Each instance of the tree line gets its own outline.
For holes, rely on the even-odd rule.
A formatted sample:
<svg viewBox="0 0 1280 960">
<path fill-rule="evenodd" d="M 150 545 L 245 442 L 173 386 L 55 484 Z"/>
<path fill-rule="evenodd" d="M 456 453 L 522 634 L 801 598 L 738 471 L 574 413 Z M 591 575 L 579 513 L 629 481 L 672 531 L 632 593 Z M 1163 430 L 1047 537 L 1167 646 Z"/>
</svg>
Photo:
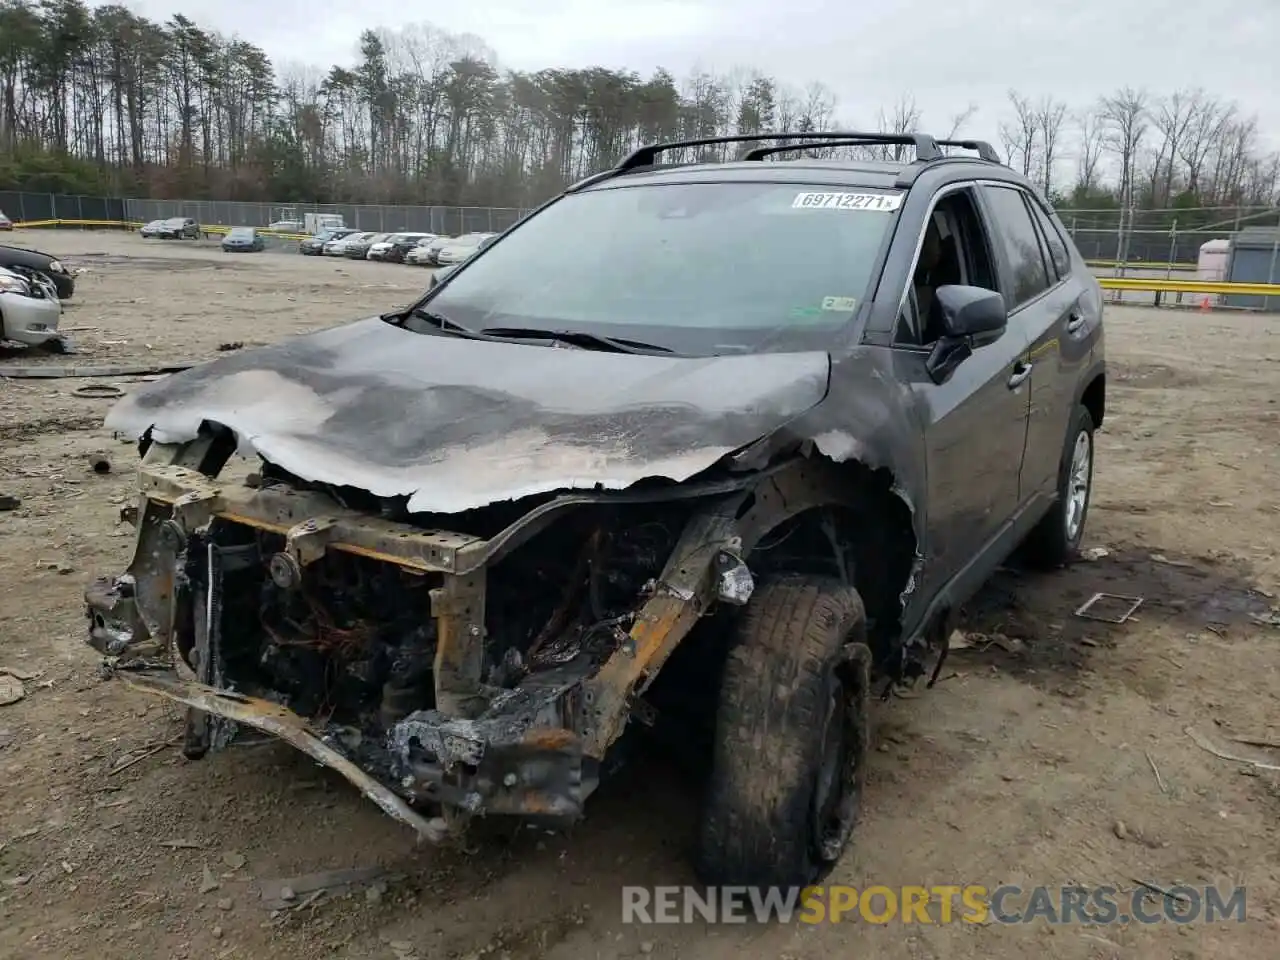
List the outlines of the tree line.
<svg viewBox="0 0 1280 960">
<path fill-rule="evenodd" d="M 642 142 L 778 130 L 819 131 L 850 126 L 896 134 L 924 128 L 943 135 L 982 136 L 982 110 L 971 104 L 926 125 L 911 96 L 885 106 L 859 124 L 839 121 L 837 98 L 820 82 L 796 89 L 757 71 L 698 72 L 680 79 L 663 69 L 646 78 L 629 70 L 548 68 L 530 72 L 502 70 L 495 53 L 478 36 L 452 34 L 429 24 L 363 31 L 353 65 L 277 67 L 255 44 L 204 29 L 181 14 L 159 24 L 116 4 L 89 9 L 81 0 L 0 0 L 0 188 L 201 199 L 531 206 L 574 180 L 614 163 Z M 1079 207 L 1137 206 L 1159 210 L 1275 204 L 1280 186 L 1280 155 L 1267 149 L 1255 118 L 1235 104 L 1196 88 L 1160 95 L 1128 87 L 1083 105 L 1010 91 L 995 134 L 1008 163 L 1034 179 L 1056 203 Z M 900 147 L 843 150 L 876 157 L 903 155 Z"/>
</svg>

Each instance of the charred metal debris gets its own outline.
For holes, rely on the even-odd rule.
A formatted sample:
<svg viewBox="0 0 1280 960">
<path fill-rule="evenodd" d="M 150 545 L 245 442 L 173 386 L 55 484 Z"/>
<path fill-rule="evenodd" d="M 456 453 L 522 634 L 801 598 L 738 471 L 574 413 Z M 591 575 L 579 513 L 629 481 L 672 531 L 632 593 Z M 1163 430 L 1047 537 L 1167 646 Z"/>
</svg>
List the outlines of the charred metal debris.
<svg viewBox="0 0 1280 960">
<path fill-rule="evenodd" d="M 724 632 L 715 613 L 746 604 L 760 578 L 783 572 L 837 575 L 865 597 L 875 669 L 888 685 L 922 674 L 927 647 L 902 643 L 903 606 L 918 568 L 910 507 L 894 490 L 890 473 L 822 457 L 811 443 L 761 469 L 708 471 L 690 481 L 641 483 L 622 491 L 565 492 L 506 501 L 448 516 L 406 512 L 405 500 L 305 481 L 267 462 L 246 480 L 217 479 L 236 442 L 228 431 L 205 432 L 194 442 L 161 445 L 144 437 L 138 502 L 121 513 L 137 527 L 134 559 L 123 576 L 98 581 L 87 592 L 90 638 L 110 676 L 189 707 L 186 752 L 192 758 L 225 744 L 240 724 L 273 733 L 344 775 L 385 811 L 432 840 L 441 840 L 478 813 L 577 818 L 629 721 L 685 723 L 685 705 L 715 713 L 716 676 L 681 659 L 655 688 L 660 669 L 679 645 L 713 656 Z"/>
</svg>

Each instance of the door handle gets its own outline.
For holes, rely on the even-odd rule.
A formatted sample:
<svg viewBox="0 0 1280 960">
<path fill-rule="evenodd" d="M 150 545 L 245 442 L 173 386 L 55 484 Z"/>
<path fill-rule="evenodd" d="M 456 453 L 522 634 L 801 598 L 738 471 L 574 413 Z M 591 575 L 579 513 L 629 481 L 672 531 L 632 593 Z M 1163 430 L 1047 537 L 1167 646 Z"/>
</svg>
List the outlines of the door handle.
<svg viewBox="0 0 1280 960">
<path fill-rule="evenodd" d="M 1031 362 L 1019 360 L 1015 365 L 1014 371 L 1007 382 L 1009 389 L 1015 389 L 1025 382 L 1031 374 L 1033 367 Z"/>
<path fill-rule="evenodd" d="M 1073 311 L 1069 317 L 1066 326 L 1067 333 L 1074 333 L 1080 330 L 1084 324 L 1084 318 L 1081 313 Z"/>
</svg>

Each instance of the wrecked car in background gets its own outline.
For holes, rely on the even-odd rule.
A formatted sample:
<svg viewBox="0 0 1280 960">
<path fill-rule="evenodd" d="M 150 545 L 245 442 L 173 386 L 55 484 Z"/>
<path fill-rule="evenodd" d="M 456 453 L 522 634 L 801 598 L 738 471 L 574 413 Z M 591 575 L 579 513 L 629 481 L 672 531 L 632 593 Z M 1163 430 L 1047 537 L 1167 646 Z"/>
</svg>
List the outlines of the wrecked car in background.
<svg viewBox="0 0 1280 960">
<path fill-rule="evenodd" d="M 55 257 L 41 252 L 20 247 L 0 245 L 0 268 L 21 272 L 35 272 L 52 283 L 59 301 L 73 298 L 75 287 L 75 275 L 68 267 Z"/>
<path fill-rule="evenodd" d="M 31 346 L 64 346 L 58 329 L 62 308 L 52 281 L 39 272 L 21 267 L 10 269 L 0 267 L 0 341 L 9 341 Z"/>
<path fill-rule="evenodd" d="M 219 359 L 138 389 L 112 410 L 106 425 L 141 439 L 135 557 L 125 573 L 88 589 L 89 637 L 110 677 L 188 706 L 186 753 L 199 757 L 245 725 L 277 735 L 346 777 L 390 815 L 436 842 L 462 832 L 474 816 L 507 815 L 570 820 L 639 736 L 703 746 L 708 781 L 697 847 L 698 870 L 709 882 L 805 884 L 837 861 L 856 819 L 867 764 L 870 698 L 939 671 L 957 609 L 1018 545 L 1046 564 L 1070 559 L 1082 536 L 1105 397 L 1100 290 L 1052 211 L 985 143 L 904 134 L 777 134 L 733 162 L 658 166 L 661 155 L 750 137 L 650 146 L 568 190 L 452 270 L 412 307 Z M 916 159 L 879 163 L 773 159 L 789 150 L 869 143 L 914 147 Z M 220 475 L 236 450 L 258 464 L 246 481 Z M 979 151 L 979 157 L 944 157 L 943 146 Z"/>
</svg>

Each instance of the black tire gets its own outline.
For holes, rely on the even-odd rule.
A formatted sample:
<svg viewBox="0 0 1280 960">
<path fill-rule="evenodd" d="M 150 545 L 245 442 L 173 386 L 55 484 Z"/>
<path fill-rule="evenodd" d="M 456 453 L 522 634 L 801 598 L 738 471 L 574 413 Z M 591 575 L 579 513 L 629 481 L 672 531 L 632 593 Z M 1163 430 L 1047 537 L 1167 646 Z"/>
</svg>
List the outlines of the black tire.
<svg viewBox="0 0 1280 960">
<path fill-rule="evenodd" d="M 1057 568 L 1078 559 L 1091 499 L 1095 449 L 1094 439 L 1095 427 L 1089 410 L 1083 405 L 1076 405 L 1065 440 L 1059 467 L 1057 500 L 1028 536 L 1024 544 L 1023 554 L 1027 563 L 1032 566 L 1047 569 Z M 1074 475 L 1073 465 L 1076 448 L 1082 437 L 1087 441 L 1088 463 L 1082 478 Z M 1079 509 L 1078 521 L 1074 519 L 1072 494 L 1081 478 L 1084 483 L 1083 504 Z"/>
<path fill-rule="evenodd" d="M 759 586 L 739 620 L 724 670 L 718 707 L 712 765 L 699 833 L 696 867 L 704 882 L 717 885 L 803 886 L 822 876 L 840 857 L 855 823 L 864 786 L 869 733 L 869 651 L 865 644 L 866 615 L 858 592 L 831 579 L 788 576 Z"/>
</svg>

